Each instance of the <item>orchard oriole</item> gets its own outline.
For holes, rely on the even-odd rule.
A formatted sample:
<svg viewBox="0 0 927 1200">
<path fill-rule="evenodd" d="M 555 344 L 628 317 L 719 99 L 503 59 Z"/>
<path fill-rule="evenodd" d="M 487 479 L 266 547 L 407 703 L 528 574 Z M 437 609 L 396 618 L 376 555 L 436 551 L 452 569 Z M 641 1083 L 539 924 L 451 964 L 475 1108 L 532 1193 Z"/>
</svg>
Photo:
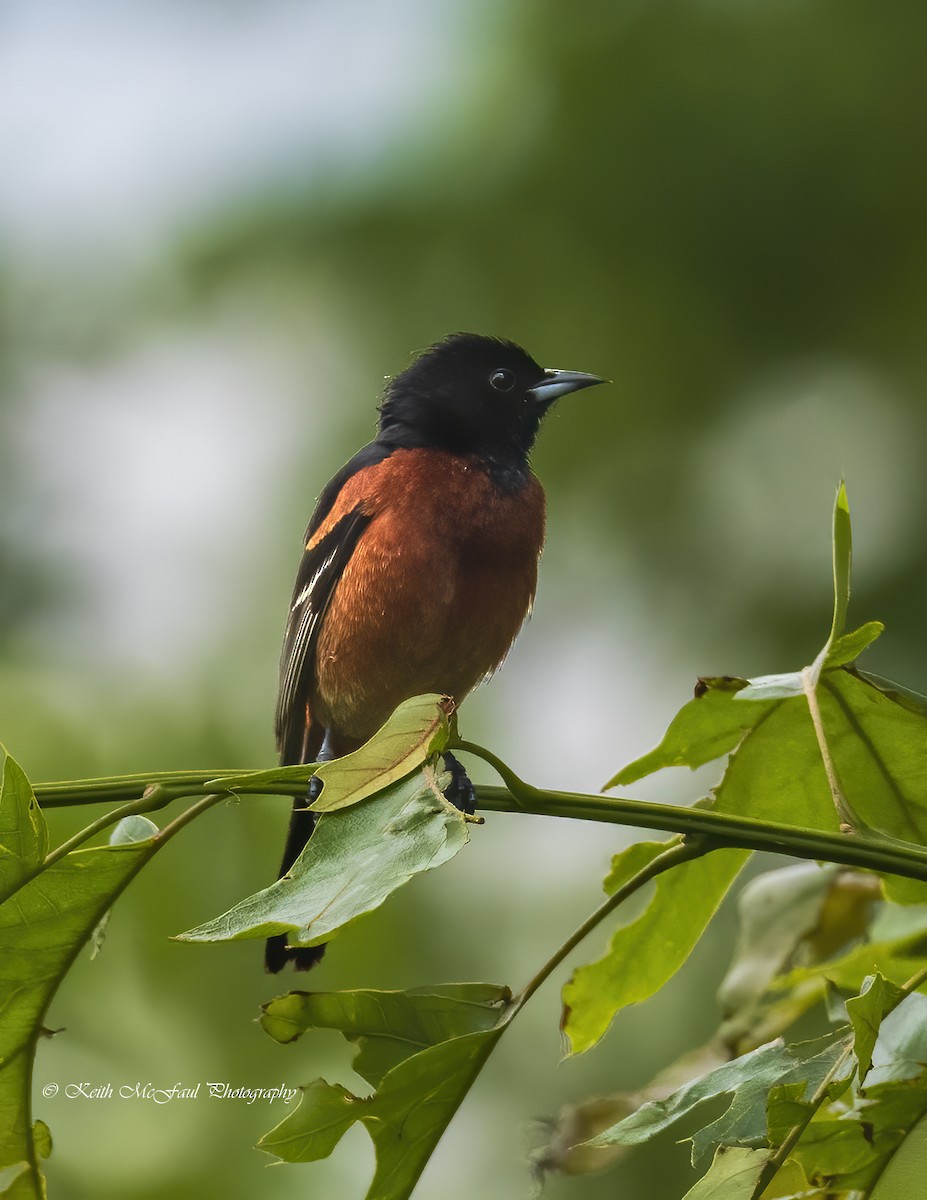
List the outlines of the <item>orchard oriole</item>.
<svg viewBox="0 0 927 1200">
<path fill-rule="evenodd" d="M 604 381 L 593 374 L 542 369 L 522 348 L 507 340 L 459 332 L 432 346 L 386 386 L 379 408 L 378 437 L 350 460 L 322 490 L 307 530 L 283 644 L 276 722 L 277 747 L 283 765 L 341 757 L 366 741 L 404 699 L 423 693 L 446 693 L 458 703 L 501 664 L 531 608 L 545 531 L 545 493 L 529 466 L 529 455 L 543 417 L 557 397 Z M 295 801 L 280 873 L 287 874 L 312 832 L 315 818 L 303 799 Z M 265 961 L 271 973 L 290 961 L 305 970 L 320 958 L 324 947 L 290 947 L 280 934 L 268 940 Z M 473 810 L 473 790 L 459 762 L 445 754 L 452 780 L 448 797 L 460 807 Z M 312 781 L 308 803 L 318 794 Z"/>
</svg>

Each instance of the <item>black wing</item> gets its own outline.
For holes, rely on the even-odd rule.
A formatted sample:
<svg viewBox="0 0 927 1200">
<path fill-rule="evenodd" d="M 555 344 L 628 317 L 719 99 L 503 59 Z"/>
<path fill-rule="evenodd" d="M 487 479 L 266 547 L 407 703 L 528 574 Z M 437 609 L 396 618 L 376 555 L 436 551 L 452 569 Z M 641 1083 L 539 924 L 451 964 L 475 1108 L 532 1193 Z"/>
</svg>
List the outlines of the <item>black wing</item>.
<svg viewBox="0 0 927 1200">
<path fill-rule="evenodd" d="M 280 666 L 280 679 L 276 717 L 277 745 L 282 764 L 301 762 L 306 729 L 306 703 L 314 678 L 316 649 L 323 619 L 337 584 L 362 534 L 373 518 L 359 507 L 345 514 L 324 537 L 304 553 L 298 572 L 285 634 Z"/>
</svg>

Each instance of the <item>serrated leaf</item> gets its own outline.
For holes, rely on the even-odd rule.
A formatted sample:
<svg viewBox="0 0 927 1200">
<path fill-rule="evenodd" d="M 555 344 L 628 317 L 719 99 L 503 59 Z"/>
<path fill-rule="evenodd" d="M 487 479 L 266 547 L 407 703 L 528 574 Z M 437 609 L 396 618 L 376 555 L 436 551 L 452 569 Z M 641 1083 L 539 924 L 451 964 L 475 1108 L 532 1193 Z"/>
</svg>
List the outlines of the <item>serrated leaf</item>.
<svg viewBox="0 0 927 1200">
<path fill-rule="evenodd" d="M 407 700 L 398 707 L 383 727 L 356 752 L 317 767 L 316 776 L 324 783 L 321 795 L 309 806 L 315 812 L 329 812 L 355 804 L 404 777 L 447 747 L 452 729 L 453 700 L 445 696 L 428 694 Z"/>
<path fill-rule="evenodd" d="M 305 946 L 317 945 L 379 906 L 394 891 L 420 873 L 435 868 L 454 856 L 468 840 L 467 824 L 462 814 L 445 800 L 440 790 L 448 777 L 438 778 L 429 766 L 359 804 L 322 815 L 309 842 L 284 878 L 241 902 L 221 916 L 178 935 L 179 940 L 208 942 L 261 938 L 285 932 L 291 944 Z"/>
<path fill-rule="evenodd" d="M 315 1089 L 293 1113 L 261 1139 L 260 1146 L 290 1161 L 301 1161 L 327 1153 L 349 1125 L 358 1119 L 366 1126 L 376 1149 L 376 1170 L 366 1200 L 407 1200 L 439 1139 L 502 1032 L 508 1016 L 508 1004 L 496 1008 L 494 1025 L 428 1046 L 402 1058 L 380 1078 L 376 1092 L 368 1098 L 358 1098 L 325 1083 Z M 342 1005 L 337 1026 L 347 1037 L 358 1041 L 369 1034 L 371 1007 L 365 1000 L 359 1007 L 360 1021 L 355 1027 L 343 1019 L 348 1008 Z M 433 999 L 442 989 L 432 989 L 427 993 L 405 993 L 412 1010 L 420 1003 L 433 1014 Z M 418 1030 L 428 1026 L 430 1018 L 423 1013 L 416 1017 L 407 1016 Z M 486 1015 L 479 1004 L 470 1012 L 475 1021 L 483 1022 Z M 478 995 L 485 995 L 487 985 L 473 985 Z M 506 989 L 494 989 L 498 997 L 508 996 Z M 452 990 L 460 997 L 459 987 Z"/>
<path fill-rule="evenodd" d="M 625 786 L 666 767 L 686 766 L 693 769 L 719 758 L 733 749 L 762 718 L 764 710 L 758 706 L 733 705 L 731 701 L 736 694 L 747 685 L 747 680 L 731 677 L 707 677 L 699 680 L 695 698 L 687 703 L 674 718 L 658 746 L 643 756 L 628 764 L 608 782 L 603 790 L 618 786 Z"/>
<path fill-rule="evenodd" d="M 401 991 L 292 992 L 272 1000 L 263 1008 L 261 1023 L 266 1032 L 281 1044 L 291 1043 L 311 1029 L 336 1029 L 358 1047 L 352 1069 L 371 1084 L 377 1087 L 386 1073 L 400 1062 L 427 1047 L 472 1032 L 484 1032 L 495 1027 L 512 998 L 508 988 L 490 984 L 453 984 Z"/>
<path fill-rule="evenodd" d="M 692 1137 L 692 1161 L 696 1166 L 705 1159 L 716 1144 L 757 1144 L 763 1141 L 767 1127 L 767 1090 L 752 1079 L 734 1093 L 730 1106 L 722 1115 L 696 1132 Z M 789 1048 L 794 1060 L 794 1066 L 780 1077 L 778 1084 L 804 1084 L 806 1097 L 811 1097 L 829 1074 L 844 1052 L 843 1043 L 836 1041 L 817 1054 L 809 1054 L 808 1046 L 793 1046 Z M 830 1086 L 830 1094 L 838 1095 L 849 1085 L 854 1065 L 848 1060 Z"/>
<path fill-rule="evenodd" d="M 663 1100 L 648 1101 L 632 1114 L 592 1140 L 590 1145 L 635 1144 L 651 1139 L 708 1100 L 729 1095 L 730 1103 L 723 1114 L 699 1130 L 692 1138 L 692 1161 L 697 1167 L 715 1145 L 758 1145 L 764 1140 L 767 1126 L 767 1098 L 770 1088 L 787 1083 L 803 1083 L 810 1094 L 832 1068 L 842 1052 L 842 1046 L 837 1042 L 817 1054 L 799 1058 L 793 1049 L 774 1043 L 750 1052 L 687 1083 Z"/>
<path fill-rule="evenodd" d="M 663 986 L 685 962 L 734 879 L 749 856 L 747 851 L 721 850 L 699 859 L 684 863 L 657 877 L 653 897 L 644 912 L 635 920 L 615 931 L 605 955 L 597 961 L 576 969 L 563 990 L 563 1029 L 574 1055 L 586 1051 L 603 1036 L 615 1015 L 623 1008 L 646 1000 Z M 614 859 L 612 869 L 604 884 L 606 892 L 611 894 L 673 843 L 647 843 L 634 843 Z"/>
<path fill-rule="evenodd" d="M 854 1051 L 858 1065 L 858 1081 L 863 1084 L 872 1064 L 872 1056 L 883 1018 L 897 1006 L 903 994 L 901 989 L 879 973 L 867 977 L 864 981 L 859 995 L 847 1001 L 846 1007 L 854 1032 Z"/>
</svg>

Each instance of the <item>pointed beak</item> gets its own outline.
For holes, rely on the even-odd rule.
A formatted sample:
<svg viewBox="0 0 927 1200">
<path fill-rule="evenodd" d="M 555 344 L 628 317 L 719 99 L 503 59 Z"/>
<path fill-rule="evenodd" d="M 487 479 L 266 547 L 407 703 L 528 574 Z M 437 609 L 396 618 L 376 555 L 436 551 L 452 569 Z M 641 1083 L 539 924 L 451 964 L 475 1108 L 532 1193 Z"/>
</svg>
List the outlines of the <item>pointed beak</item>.
<svg viewBox="0 0 927 1200">
<path fill-rule="evenodd" d="M 546 370 L 542 381 L 529 390 L 527 394 L 539 402 L 546 405 L 564 395 L 581 389 L 610 381 L 592 374 L 565 370 Z"/>
</svg>

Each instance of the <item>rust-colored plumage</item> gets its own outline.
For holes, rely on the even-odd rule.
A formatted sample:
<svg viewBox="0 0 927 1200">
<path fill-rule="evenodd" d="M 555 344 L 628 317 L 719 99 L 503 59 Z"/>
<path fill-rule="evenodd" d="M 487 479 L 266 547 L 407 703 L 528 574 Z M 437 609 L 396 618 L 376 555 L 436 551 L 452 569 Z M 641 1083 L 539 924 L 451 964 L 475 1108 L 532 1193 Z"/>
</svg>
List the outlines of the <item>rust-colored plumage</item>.
<svg viewBox="0 0 927 1200">
<path fill-rule="evenodd" d="M 430 692 L 447 693 L 459 704 L 474 687 L 501 664 L 529 611 L 536 586 L 538 561 L 544 538 L 545 506 L 543 489 L 533 475 L 516 493 L 500 492 L 484 469 L 442 450 L 400 449 L 380 464 L 362 470 L 349 481 L 316 537 L 320 539 L 346 513 L 359 506 L 371 518 L 343 573 L 328 608 L 316 652 L 316 679 L 309 698 L 310 714 L 338 738 L 336 750 L 368 739 L 404 698 Z"/>
</svg>

